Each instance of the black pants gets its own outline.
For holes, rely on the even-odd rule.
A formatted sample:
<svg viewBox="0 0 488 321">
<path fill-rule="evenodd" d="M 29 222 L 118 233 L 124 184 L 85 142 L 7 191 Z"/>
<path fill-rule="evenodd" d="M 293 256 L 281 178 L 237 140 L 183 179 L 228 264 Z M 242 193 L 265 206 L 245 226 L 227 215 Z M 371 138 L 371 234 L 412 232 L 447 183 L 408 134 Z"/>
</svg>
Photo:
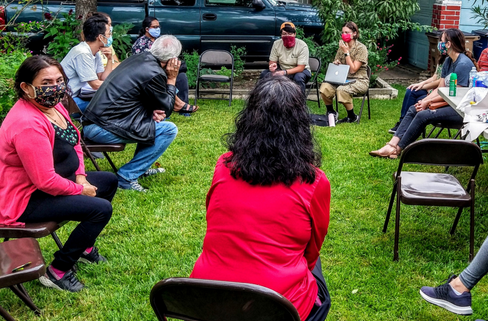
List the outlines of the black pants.
<svg viewBox="0 0 488 321">
<path fill-rule="evenodd" d="M 189 89 L 188 80 L 186 73 L 182 72 L 184 73 L 179 73 L 176 79 L 175 87 L 179 90 L 178 91 L 177 95 L 183 102 L 188 103 L 189 101 L 189 96 L 188 98 L 189 93 Z"/>
<path fill-rule="evenodd" d="M 323 277 L 321 264 L 320 257 L 319 257 L 315 266 L 312 272 L 316 280 L 318 287 L 318 295 L 322 303 L 320 307 L 314 305 L 309 315 L 305 321 L 324 321 L 326 318 L 330 309 L 331 303 L 330 297 L 324 277 Z"/>
<path fill-rule="evenodd" d="M 54 255 L 54 261 L 51 263 L 53 267 L 62 271 L 66 271 L 72 268 L 85 249 L 93 246 L 97 237 L 110 220 L 112 213 L 112 207 L 111 202 L 117 189 L 118 181 L 117 177 L 113 174 L 108 172 L 87 172 L 87 179 L 90 183 L 98 188 L 96 197 L 92 197 L 80 195 L 64 196 L 53 196 L 38 190 L 32 194 L 26 209 L 18 221 L 28 223 L 52 221 L 60 222 L 67 221 L 76 221 L 80 222 L 73 231 L 64 245 L 62 250 L 57 251 Z"/>
</svg>

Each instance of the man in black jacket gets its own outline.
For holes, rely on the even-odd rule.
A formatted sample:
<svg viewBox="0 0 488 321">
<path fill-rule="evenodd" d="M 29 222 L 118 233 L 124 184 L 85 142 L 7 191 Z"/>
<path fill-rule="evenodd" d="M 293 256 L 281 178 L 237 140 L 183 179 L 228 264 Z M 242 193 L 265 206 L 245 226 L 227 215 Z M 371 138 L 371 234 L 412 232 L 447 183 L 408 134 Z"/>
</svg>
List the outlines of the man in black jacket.
<svg viewBox="0 0 488 321">
<path fill-rule="evenodd" d="M 133 159 L 120 168 L 117 174 L 120 188 L 137 190 L 143 192 L 147 191 L 138 183 L 138 178 L 163 172 L 163 168 L 150 169 L 151 165 L 161 156 L 177 135 L 177 127 L 172 123 L 163 120 L 173 112 L 176 92 L 175 84 L 181 62 L 177 58 L 181 52 L 181 43 L 173 36 L 165 35 L 158 38 L 154 43 L 150 51 L 137 55 L 132 56 L 122 62 L 106 79 L 91 101 L 83 116 L 84 133 L 86 138 L 97 143 L 138 143 Z"/>
</svg>

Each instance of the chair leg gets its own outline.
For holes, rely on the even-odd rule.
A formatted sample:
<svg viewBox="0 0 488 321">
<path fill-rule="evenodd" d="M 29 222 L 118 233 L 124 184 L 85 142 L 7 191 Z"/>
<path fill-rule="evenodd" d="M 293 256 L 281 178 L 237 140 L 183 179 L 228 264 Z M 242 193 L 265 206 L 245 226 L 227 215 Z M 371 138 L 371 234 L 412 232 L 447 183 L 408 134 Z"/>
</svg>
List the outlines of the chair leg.
<svg viewBox="0 0 488 321">
<path fill-rule="evenodd" d="M 474 255 L 474 229 L 475 223 L 474 208 L 475 184 L 473 179 L 470 183 L 471 187 L 471 191 L 470 192 L 471 196 L 470 217 L 470 245 L 469 262 L 473 261 Z"/>
<path fill-rule="evenodd" d="M 369 87 L 367 91 L 368 108 L 368 119 L 371 119 L 370 102 Z"/>
<path fill-rule="evenodd" d="M 366 95 L 364 95 L 363 98 L 361 106 L 358 120 L 358 124 L 359 124 L 362 116 L 364 106 L 366 97 Z"/>
<path fill-rule="evenodd" d="M 7 321 L 15 321 L 15 320 L 4 308 L 0 306 L 0 315 Z"/>
<path fill-rule="evenodd" d="M 319 92 L 318 84 L 316 84 L 316 90 L 317 98 L 318 106 L 319 110 L 321 108 L 320 103 L 321 98 Z"/>
<path fill-rule="evenodd" d="M 396 210 L 395 227 L 394 246 L 394 256 L 393 260 L 398 262 L 399 257 L 398 253 L 399 241 L 399 237 L 400 217 L 400 198 L 399 193 L 397 193 L 396 206 Z"/>
<path fill-rule="evenodd" d="M 387 213 L 385 220 L 383 229 L 383 233 L 386 233 L 390 217 L 393 204 L 395 199 L 396 189 L 397 186 L 398 185 L 394 184 L 391 196 Z"/>
<path fill-rule="evenodd" d="M 30 297 L 27 293 L 27 291 L 23 288 L 22 284 L 17 284 L 19 285 L 10 286 L 10 289 L 37 315 L 40 315 L 41 313 L 40 309 L 36 306 Z"/>
<path fill-rule="evenodd" d="M 440 135 L 444 129 L 444 127 L 441 127 L 441 128 L 434 138 L 436 138 L 437 139 Z"/>
<path fill-rule="evenodd" d="M 337 94 L 335 98 L 336 112 L 338 113 L 339 112 L 338 107 L 338 105 Z"/>
<path fill-rule="evenodd" d="M 454 234 L 459 220 L 463 210 L 463 207 L 460 207 L 453 223 L 452 227 L 450 231 L 451 236 L 452 235 Z"/>
<path fill-rule="evenodd" d="M 117 173 L 118 169 L 117 168 L 114 164 L 107 152 L 103 152 L 103 154 L 106 158 L 109 163 L 114 171 L 114 173 Z"/>
<path fill-rule="evenodd" d="M 55 242 L 60 250 L 63 248 L 63 245 L 56 233 L 57 232 L 52 232 L 51 234 Z"/>
<path fill-rule="evenodd" d="M 448 135 L 449 139 L 452 139 L 452 135 L 450 129 L 451 128 L 447 128 L 448 132 Z"/>
<path fill-rule="evenodd" d="M 231 106 L 232 98 L 233 82 L 232 78 L 231 80 L 230 87 L 229 102 L 229 107 Z"/>
<path fill-rule="evenodd" d="M 428 133 L 430 134 L 425 135 L 425 130 L 424 128 L 424 133 L 423 137 L 424 136 L 423 138 L 430 138 L 430 137 L 433 133 L 435 131 L 436 127 L 434 126 L 430 132 Z"/>
<path fill-rule="evenodd" d="M 97 171 L 101 171 L 101 170 L 98 164 L 89 150 L 83 142 L 82 145 L 82 149 L 87 156 L 88 156 L 92 163 L 95 167 Z"/>
</svg>

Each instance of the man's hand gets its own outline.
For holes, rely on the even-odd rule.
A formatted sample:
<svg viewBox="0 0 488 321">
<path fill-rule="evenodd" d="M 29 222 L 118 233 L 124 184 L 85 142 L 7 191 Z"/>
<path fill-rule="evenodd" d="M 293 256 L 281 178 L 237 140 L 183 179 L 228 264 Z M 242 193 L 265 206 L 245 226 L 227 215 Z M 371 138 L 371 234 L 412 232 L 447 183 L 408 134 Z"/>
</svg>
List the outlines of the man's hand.
<svg viewBox="0 0 488 321">
<path fill-rule="evenodd" d="M 154 110 L 153 113 L 153 120 L 159 123 L 159 122 L 164 120 L 166 116 L 164 111 L 162 110 Z"/>
<path fill-rule="evenodd" d="M 275 72 L 277 68 L 277 63 L 271 63 L 269 66 L 269 71 L 271 72 Z"/>
<path fill-rule="evenodd" d="M 332 62 L 336 65 L 339 65 L 340 64 L 340 60 L 336 60 Z"/>
<path fill-rule="evenodd" d="M 173 58 L 169 60 L 168 59 L 166 66 L 166 72 L 168 79 L 168 83 L 173 84 L 174 86 L 178 74 L 181 63 L 178 59 L 179 58 Z"/>
<path fill-rule="evenodd" d="M 107 47 L 105 47 L 100 50 L 100 52 L 104 55 L 105 55 L 106 59 L 111 61 L 112 59 L 112 52 L 111 48 Z"/>
</svg>

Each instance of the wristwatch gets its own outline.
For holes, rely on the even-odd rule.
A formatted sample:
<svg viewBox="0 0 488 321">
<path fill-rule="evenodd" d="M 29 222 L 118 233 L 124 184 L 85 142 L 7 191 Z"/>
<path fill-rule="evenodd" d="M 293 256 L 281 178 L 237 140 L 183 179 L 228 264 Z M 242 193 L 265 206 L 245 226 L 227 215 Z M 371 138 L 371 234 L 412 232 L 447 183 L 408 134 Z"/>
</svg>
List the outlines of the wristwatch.
<svg viewBox="0 0 488 321">
<path fill-rule="evenodd" d="M 351 55 L 350 54 L 349 52 L 347 53 L 345 53 L 345 55 L 346 57 Z"/>
<path fill-rule="evenodd" d="M 286 76 L 287 74 L 287 70 L 284 70 L 285 74 Z"/>
</svg>

